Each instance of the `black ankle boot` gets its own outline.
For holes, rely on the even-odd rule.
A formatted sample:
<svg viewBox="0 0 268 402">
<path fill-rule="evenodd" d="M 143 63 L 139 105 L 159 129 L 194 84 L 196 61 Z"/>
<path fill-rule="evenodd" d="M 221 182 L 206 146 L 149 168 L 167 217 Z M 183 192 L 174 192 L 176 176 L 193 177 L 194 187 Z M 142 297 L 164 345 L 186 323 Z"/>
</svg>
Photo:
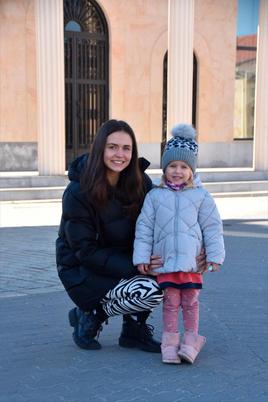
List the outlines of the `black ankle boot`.
<svg viewBox="0 0 268 402">
<path fill-rule="evenodd" d="M 149 325 L 142 319 L 139 320 L 139 314 L 136 322 L 130 315 L 125 315 L 123 319 L 123 323 L 122 330 L 121 334 L 119 338 L 119 345 L 123 347 L 132 348 L 136 347 L 144 351 L 155 353 L 161 353 L 160 342 L 153 339 L 153 326 Z"/>
<path fill-rule="evenodd" d="M 83 349 L 95 350 L 101 348 L 101 345 L 95 338 L 97 334 L 102 328 L 101 324 L 102 324 L 94 314 L 93 312 L 86 313 L 77 307 L 69 311 L 69 323 L 73 328 L 74 326 L 73 339 L 77 346 Z"/>
</svg>

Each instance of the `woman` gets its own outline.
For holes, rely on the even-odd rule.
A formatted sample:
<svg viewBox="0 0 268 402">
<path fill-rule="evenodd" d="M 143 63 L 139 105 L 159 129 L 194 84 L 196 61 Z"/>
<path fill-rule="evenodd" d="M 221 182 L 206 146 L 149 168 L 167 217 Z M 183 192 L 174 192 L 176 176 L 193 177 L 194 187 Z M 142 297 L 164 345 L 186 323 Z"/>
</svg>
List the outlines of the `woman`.
<svg viewBox="0 0 268 402">
<path fill-rule="evenodd" d="M 140 211 L 145 195 L 152 188 L 152 182 L 144 172 L 149 164 L 145 159 L 138 160 L 136 139 L 132 128 L 124 121 L 110 120 L 102 125 L 95 138 L 89 158 L 86 154 L 73 163 L 69 172 L 70 183 L 63 194 L 62 217 L 56 247 L 58 274 L 69 296 L 77 306 L 69 312 L 70 325 L 74 327 L 73 340 L 79 347 L 87 349 L 100 349 L 101 345 L 95 337 L 101 329 L 101 325 L 108 317 L 123 314 L 123 325 L 118 344 L 124 347 L 137 347 L 146 351 L 160 353 L 160 343 L 153 339 L 153 328 L 145 323 L 151 310 L 162 301 L 163 294 L 153 277 L 153 269 L 161 265 L 160 257 L 152 256 L 150 268 L 147 275 L 140 275 L 138 269 L 132 265 L 133 245 L 136 219 Z"/>
</svg>

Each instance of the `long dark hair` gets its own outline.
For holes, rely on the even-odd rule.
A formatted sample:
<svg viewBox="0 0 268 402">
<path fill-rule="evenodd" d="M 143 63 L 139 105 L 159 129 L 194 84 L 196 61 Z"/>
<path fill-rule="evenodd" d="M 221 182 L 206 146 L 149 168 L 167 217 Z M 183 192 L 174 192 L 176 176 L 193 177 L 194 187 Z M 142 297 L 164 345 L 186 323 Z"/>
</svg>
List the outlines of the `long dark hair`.
<svg viewBox="0 0 268 402">
<path fill-rule="evenodd" d="M 111 193 L 111 187 L 107 178 L 107 169 L 104 163 L 104 152 L 108 136 L 113 133 L 119 131 L 129 134 L 132 140 L 132 156 L 129 165 L 120 173 L 119 180 L 116 186 L 116 193 L 122 202 L 127 215 L 136 218 L 143 201 L 145 192 L 144 188 L 143 179 L 138 163 L 138 153 L 135 135 L 131 127 L 124 121 L 112 119 L 105 122 L 98 131 L 92 145 L 86 167 L 81 179 L 81 190 L 86 193 L 93 204 L 97 208 L 102 208 L 106 206 L 109 200 Z"/>
</svg>

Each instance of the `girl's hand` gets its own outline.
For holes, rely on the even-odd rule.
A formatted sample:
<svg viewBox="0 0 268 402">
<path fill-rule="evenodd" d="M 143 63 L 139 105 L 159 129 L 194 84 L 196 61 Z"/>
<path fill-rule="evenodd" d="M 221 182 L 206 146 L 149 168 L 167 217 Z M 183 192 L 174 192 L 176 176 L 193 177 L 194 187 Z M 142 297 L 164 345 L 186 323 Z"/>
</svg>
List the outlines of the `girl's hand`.
<svg viewBox="0 0 268 402">
<path fill-rule="evenodd" d="M 148 274 L 149 268 L 149 264 L 138 264 L 137 267 L 138 270 L 141 274 L 146 275 Z"/>
<path fill-rule="evenodd" d="M 205 272 L 214 272 L 219 270 L 219 264 L 217 264 L 212 262 L 208 262 L 206 268 Z"/>
</svg>

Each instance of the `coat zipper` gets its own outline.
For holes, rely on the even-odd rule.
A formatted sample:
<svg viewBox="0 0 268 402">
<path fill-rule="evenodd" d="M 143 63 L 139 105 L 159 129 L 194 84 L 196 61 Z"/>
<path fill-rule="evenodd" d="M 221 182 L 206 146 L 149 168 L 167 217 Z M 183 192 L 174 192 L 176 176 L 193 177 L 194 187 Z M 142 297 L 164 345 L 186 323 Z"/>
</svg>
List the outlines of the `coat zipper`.
<svg viewBox="0 0 268 402">
<path fill-rule="evenodd" d="M 179 192 L 175 192 L 175 209 L 174 232 L 174 243 L 175 257 L 174 262 L 175 260 L 174 272 L 178 264 L 177 260 L 179 253 L 177 238 L 178 236 L 178 215 L 180 215 L 176 212 L 179 211 Z"/>
</svg>

